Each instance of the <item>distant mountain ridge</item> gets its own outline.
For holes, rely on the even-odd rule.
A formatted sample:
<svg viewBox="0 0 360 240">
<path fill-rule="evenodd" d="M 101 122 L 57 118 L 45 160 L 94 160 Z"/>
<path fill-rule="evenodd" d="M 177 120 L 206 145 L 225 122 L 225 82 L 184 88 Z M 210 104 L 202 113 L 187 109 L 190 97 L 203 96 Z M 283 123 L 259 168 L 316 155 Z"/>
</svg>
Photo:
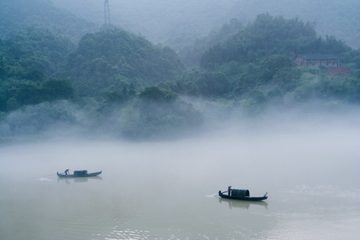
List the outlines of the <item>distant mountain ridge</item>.
<svg viewBox="0 0 360 240">
<path fill-rule="evenodd" d="M 69 38 L 75 42 L 79 40 L 86 33 L 94 31 L 98 29 L 97 25 L 94 23 L 87 22 L 79 17 L 75 16 L 74 14 L 56 7 L 50 0 L 10 0 L 12 1 L 5 0 L 0 0 L 0 37 L 5 37 L 8 33 L 28 27 L 34 27 L 34 26 L 50 30 L 56 34 L 60 34 Z"/>
<path fill-rule="evenodd" d="M 152 42 L 165 44 L 175 49 L 180 49 L 191 44 L 197 39 L 206 36 L 212 31 L 220 28 L 232 18 L 236 18 L 245 25 L 255 19 L 258 14 L 267 13 L 276 16 L 280 15 L 289 18 L 297 17 L 302 20 L 314 23 L 318 33 L 323 36 L 329 35 L 345 41 L 349 45 L 354 48 L 360 48 L 360 0 L 345 0 L 341 1 L 335 0 L 305 0 L 301 1 L 295 0 L 213 0 L 199 0 L 195 1 L 177 0 L 158 0 L 154 1 L 142 0 L 125 1 L 121 0 L 110 1 L 110 10 L 113 23 L 127 30 L 144 35 Z M 66 9 L 87 20 L 103 24 L 103 1 L 93 0 L 51 0 L 58 6 Z"/>
</svg>

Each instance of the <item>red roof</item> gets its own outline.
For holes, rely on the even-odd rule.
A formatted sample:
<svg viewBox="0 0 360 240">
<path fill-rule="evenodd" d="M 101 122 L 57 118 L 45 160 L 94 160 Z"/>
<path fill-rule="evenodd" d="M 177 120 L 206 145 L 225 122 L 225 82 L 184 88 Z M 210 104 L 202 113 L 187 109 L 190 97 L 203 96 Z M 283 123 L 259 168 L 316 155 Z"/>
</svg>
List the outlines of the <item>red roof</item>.
<svg viewBox="0 0 360 240">
<path fill-rule="evenodd" d="M 327 75 L 332 76 L 343 76 L 348 77 L 352 74 L 350 74 L 350 69 L 348 67 L 340 66 L 339 67 L 333 68 L 328 68 L 327 71 Z"/>
</svg>

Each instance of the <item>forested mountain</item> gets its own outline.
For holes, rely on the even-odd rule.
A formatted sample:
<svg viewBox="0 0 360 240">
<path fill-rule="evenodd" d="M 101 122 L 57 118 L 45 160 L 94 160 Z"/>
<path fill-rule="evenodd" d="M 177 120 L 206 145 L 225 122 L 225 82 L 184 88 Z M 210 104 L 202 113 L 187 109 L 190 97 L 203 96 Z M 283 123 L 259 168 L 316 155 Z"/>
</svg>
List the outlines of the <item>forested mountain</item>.
<svg viewBox="0 0 360 240">
<path fill-rule="evenodd" d="M 344 42 L 337 40 L 333 37 L 325 37 L 327 38 L 318 37 L 313 27 L 310 23 L 305 23 L 297 18 L 287 20 L 283 17 L 274 17 L 268 14 L 259 14 L 255 21 L 251 23 L 244 29 L 239 31 L 224 42 L 216 45 L 203 54 L 201 61 L 201 66 L 205 68 L 213 68 L 217 65 L 220 65 L 232 61 L 249 63 L 256 60 L 261 57 L 276 54 L 283 54 L 294 58 L 297 54 L 310 53 L 323 53 L 340 54 L 352 50 Z"/>
<path fill-rule="evenodd" d="M 227 40 L 231 36 L 237 33 L 243 28 L 243 24 L 239 20 L 234 18 L 229 21 L 229 23 L 225 23 L 218 31 L 212 31 L 208 36 L 200 38 L 195 41 L 193 45 L 185 47 L 179 50 L 179 55 L 188 68 L 195 68 L 199 67 L 200 63 L 201 56 L 203 55 L 205 51 L 223 41 Z"/>
<path fill-rule="evenodd" d="M 47 28 L 29 24 L 7 33 L 0 40 L 0 141 L 17 136 L 35 136 L 39 133 L 45 133 L 60 126 L 68 128 L 65 132 L 75 128 L 83 130 L 82 134 L 97 133 L 101 135 L 109 133 L 113 135 L 139 139 L 163 136 L 171 132 L 176 132 L 199 126 L 202 120 L 201 114 L 194 109 L 191 104 L 183 102 L 175 93 L 158 88 L 153 85 L 166 80 L 171 80 L 184 72 L 185 68 L 174 51 L 166 47 L 155 46 L 144 38 L 116 28 L 105 28 L 98 32 L 85 34 L 76 45 L 63 35 L 55 34 L 50 24 Z"/>
<path fill-rule="evenodd" d="M 360 51 L 352 49 L 343 41 L 331 36 L 319 36 L 313 23 L 296 18 L 287 18 L 266 13 L 260 14 L 251 22 L 244 24 L 238 19 L 233 19 L 206 37 L 199 39 L 196 44 L 180 52 L 188 66 L 200 65 L 192 70 L 186 70 L 177 53 L 170 48 L 154 44 L 142 36 L 113 26 L 107 26 L 95 32 L 89 32 L 74 41 L 66 36 L 71 32 L 58 30 L 55 21 L 31 21 L 37 10 L 28 8 L 13 30 L 1 23 L 2 34 L 0 38 L 0 129 L 2 138 L 36 134 L 62 127 L 86 134 L 119 136 L 135 139 L 145 139 L 169 136 L 173 133 L 185 133 L 201 127 L 209 115 L 213 118 L 234 111 L 241 113 L 239 117 L 260 115 L 267 109 L 275 107 L 280 109 L 293 108 L 313 100 L 320 101 L 323 106 L 340 107 L 344 104 L 360 104 Z M 305 54 L 329 54 L 336 57 L 346 71 L 344 75 L 329 73 L 329 67 L 314 65 L 296 65 L 294 58 Z M 24 1 L 17 0 L 12 2 L 2 2 L 6 13 L 11 13 L 10 9 L 22 9 Z M 59 10 L 58 21 L 65 26 L 75 19 Z M 48 5 L 50 10 L 57 11 L 48 1 L 33 0 L 39 10 Z M 201 101 L 206 101 L 207 107 L 216 106 L 217 110 L 210 114 L 203 108 L 199 107 Z M 1 15 L 5 23 L 14 24 L 14 14 Z M 21 25 L 24 20 L 28 24 Z"/>
<path fill-rule="evenodd" d="M 65 58 L 75 47 L 73 43 L 63 37 L 52 34 L 49 30 L 39 29 L 35 27 L 30 27 L 21 31 L 9 33 L 7 38 L 0 39 L 0 111 L 9 112 L 23 106 L 31 104 L 37 104 L 46 101 L 73 97 L 73 90 L 69 81 L 64 80 L 60 80 L 53 77 L 54 73 L 58 70 L 59 65 Z"/>
<path fill-rule="evenodd" d="M 98 28 L 96 24 L 87 22 L 67 11 L 62 10 L 54 6 L 54 4 L 49 0 L 0 0 L 0 37 L 4 37 L 9 33 L 20 29 L 34 26 L 50 30 L 56 34 L 60 34 L 67 37 L 76 42 L 86 33 L 94 31 Z"/>
<path fill-rule="evenodd" d="M 175 52 L 169 48 L 156 46 L 151 43 L 141 36 L 137 36 L 126 31 L 114 28 L 86 35 L 81 39 L 75 52 L 69 55 L 62 69 L 62 76 L 71 78 L 80 96 L 94 96 L 99 94 L 103 94 L 106 89 L 120 89 L 131 84 L 137 89 L 141 87 L 154 85 L 162 81 L 175 79 L 173 78 L 182 73 L 185 69 L 179 58 Z"/>
<path fill-rule="evenodd" d="M 242 21 L 250 19 L 252 20 L 259 14 L 267 12 L 274 16 L 283 16 L 286 18 L 292 18 L 297 17 L 305 21 L 311 22 L 319 35 L 324 37 L 327 35 L 333 36 L 346 42 L 350 46 L 354 48 L 360 48 L 360 16 L 359 12 L 360 6 L 360 2 L 356 0 L 346 0 L 342 1 L 330 0 L 316 0 L 318 1 L 306 0 L 301 1 L 293 0 L 255 0 L 250 2 L 246 0 L 239 0 L 233 8 L 231 13 L 228 14 L 232 16 L 234 15 Z"/>
<path fill-rule="evenodd" d="M 360 62 L 360 52 L 349 47 L 344 42 L 333 37 L 319 37 L 316 33 L 314 27 L 309 22 L 305 23 L 297 18 L 289 19 L 282 17 L 274 17 L 268 14 L 259 14 L 255 21 L 250 23 L 245 27 L 240 27 L 238 31 L 225 40 L 208 49 L 201 57 L 201 69 L 186 73 L 173 83 L 164 85 L 179 93 L 195 96 L 205 96 L 213 98 L 222 98 L 235 100 L 235 102 L 251 111 L 260 112 L 267 104 L 275 102 L 277 106 L 293 105 L 312 99 L 322 99 L 326 102 L 336 101 L 358 103 L 360 102 L 360 76 L 359 72 Z M 296 56 L 309 53 L 337 55 L 342 65 L 347 67 L 351 73 L 351 77 L 331 76 L 326 73 L 327 68 L 320 66 L 296 66 L 294 60 Z"/>
</svg>

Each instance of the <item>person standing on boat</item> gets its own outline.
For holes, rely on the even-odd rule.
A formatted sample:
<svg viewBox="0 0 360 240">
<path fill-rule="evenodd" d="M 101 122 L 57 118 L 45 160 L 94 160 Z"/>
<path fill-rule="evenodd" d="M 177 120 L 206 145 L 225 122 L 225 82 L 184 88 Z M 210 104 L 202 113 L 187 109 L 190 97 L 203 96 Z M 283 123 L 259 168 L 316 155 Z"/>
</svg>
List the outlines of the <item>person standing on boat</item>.
<svg viewBox="0 0 360 240">
<path fill-rule="evenodd" d="M 69 169 L 66 169 L 64 173 L 66 174 L 64 175 L 68 175 Z"/>
<path fill-rule="evenodd" d="M 228 189 L 228 196 L 231 196 L 231 186 L 229 186 Z"/>
</svg>

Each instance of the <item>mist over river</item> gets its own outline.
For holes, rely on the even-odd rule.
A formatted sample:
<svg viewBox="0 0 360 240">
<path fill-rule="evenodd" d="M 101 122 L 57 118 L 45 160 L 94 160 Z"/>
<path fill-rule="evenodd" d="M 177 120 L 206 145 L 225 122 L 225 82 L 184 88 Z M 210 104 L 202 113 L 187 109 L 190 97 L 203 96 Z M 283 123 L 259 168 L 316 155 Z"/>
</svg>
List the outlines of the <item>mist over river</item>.
<svg viewBox="0 0 360 240">
<path fill-rule="evenodd" d="M 0 240 L 124 239 L 293 239 L 357 239 L 360 234 L 360 136 L 359 117 L 357 115 L 344 118 L 334 118 L 326 117 L 295 122 L 272 124 L 250 123 L 243 128 L 230 127 L 185 139 L 157 142 L 133 142 L 102 140 L 61 140 L 0 146 L 0 163 L 2 170 L 0 177 Z M 233 188 L 250 189 L 250 196 L 261 196 L 267 191 L 269 198 L 265 201 L 255 203 L 220 199 L 217 195 L 218 190 L 226 190 L 230 184 Z M 56 172 L 63 172 L 67 167 L 70 171 L 86 169 L 90 172 L 102 170 L 100 177 L 76 179 L 57 179 Z"/>
</svg>

